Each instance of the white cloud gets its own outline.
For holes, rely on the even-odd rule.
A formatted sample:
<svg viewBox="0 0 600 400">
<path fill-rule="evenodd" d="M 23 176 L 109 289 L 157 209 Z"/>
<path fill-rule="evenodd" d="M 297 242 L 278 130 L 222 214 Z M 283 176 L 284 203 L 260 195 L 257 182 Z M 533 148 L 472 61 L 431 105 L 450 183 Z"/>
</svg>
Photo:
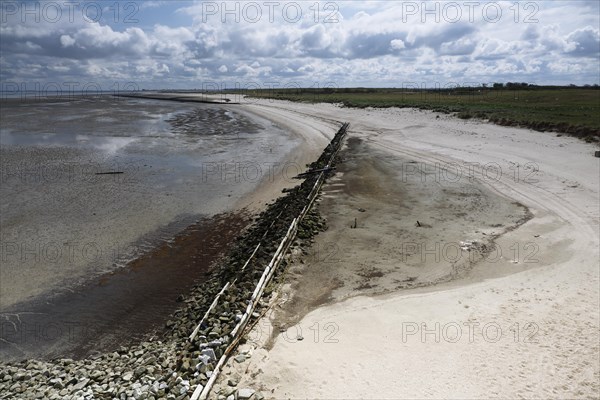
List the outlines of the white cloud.
<svg viewBox="0 0 600 400">
<path fill-rule="evenodd" d="M 60 40 L 62 46 L 65 47 L 73 46 L 75 44 L 76 40 L 70 36 L 68 35 L 61 35 Z"/>
<path fill-rule="evenodd" d="M 25 43 L 25 47 L 30 51 L 37 51 L 42 49 L 43 48 L 39 45 L 30 41 L 26 41 Z"/>
<path fill-rule="evenodd" d="M 50 70 L 61 73 L 69 72 L 72 69 L 68 66 L 62 65 L 54 65 L 48 67 Z"/>
<path fill-rule="evenodd" d="M 2 70 L 0 76 L 3 80 L 30 76 L 34 68 L 41 79 L 69 79 L 79 73 L 81 77 L 155 81 L 163 83 L 165 78 L 181 86 L 194 85 L 196 79 L 210 80 L 232 78 L 320 81 L 334 81 L 340 85 L 374 84 L 391 85 L 415 79 L 465 80 L 475 76 L 483 81 L 491 81 L 505 77 L 525 81 L 572 81 L 570 74 L 577 74 L 578 81 L 593 83 L 598 81 L 598 60 L 600 43 L 599 18 L 595 3 L 539 2 L 538 24 L 523 24 L 524 13 L 516 24 L 508 2 L 498 2 L 504 8 L 503 19 L 497 23 L 488 23 L 480 17 L 470 23 L 466 14 L 455 24 L 416 14 L 407 20 L 401 2 L 339 3 L 339 23 L 322 23 L 328 13 L 322 10 L 316 24 L 311 2 L 303 3 L 302 21 L 290 23 L 281 18 L 281 9 L 271 23 L 265 13 L 258 22 L 222 23 L 220 14 L 203 21 L 202 3 L 196 2 L 183 8 L 168 2 L 154 2 L 144 8 L 160 15 L 161 24 L 117 25 L 108 22 L 62 21 L 56 24 L 25 22 L 13 18 L 0 26 L 2 37 Z M 175 23 L 183 15 L 195 22 L 187 24 Z M 46 69 L 35 69 L 34 65 L 49 65 Z"/>
<path fill-rule="evenodd" d="M 394 50 L 400 50 L 405 48 L 405 44 L 403 40 L 399 39 L 392 39 L 390 43 L 390 47 Z"/>
<path fill-rule="evenodd" d="M 568 52 L 586 56 L 593 56 L 598 57 L 600 50 L 600 31 L 590 26 L 583 27 L 585 28 L 578 29 L 571 33 L 566 37 L 566 41 L 570 44 L 570 48 Z"/>
<path fill-rule="evenodd" d="M 440 49 L 439 53 L 443 55 L 468 55 L 472 54 L 477 44 L 470 38 L 460 38 L 459 40 L 453 41 L 445 42 L 440 45 Z"/>
</svg>

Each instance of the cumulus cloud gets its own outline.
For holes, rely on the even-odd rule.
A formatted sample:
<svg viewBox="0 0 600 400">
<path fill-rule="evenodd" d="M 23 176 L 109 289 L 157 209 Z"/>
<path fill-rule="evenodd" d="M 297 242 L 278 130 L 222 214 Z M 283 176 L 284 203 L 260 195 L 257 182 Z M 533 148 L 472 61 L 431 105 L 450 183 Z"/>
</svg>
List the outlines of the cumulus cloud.
<svg viewBox="0 0 600 400">
<path fill-rule="evenodd" d="M 536 25 L 530 25 L 525 28 L 525 29 L 521 35 L 521 39 L 524 40 L 529 41 L 533 41 L 537 40 L 540 36 Z"/>
<path fill-rule="evenodd" d="M 443 42 L 440 46 L 439 54 L 444 55 L 470 55 L 474 50 L 476 46 L 476 42 L 469 38 L 462 38 L 455 41 Z"/>
<path fill-rule="evenodd" d="M 67 47 L 72 46 L 75 44 L 76 40 L 70 36 L 68 35 L 61 35 L 60 38 L 60 42 L 63 47 Z"/>
<path fill-rule="evenodd" d="M 400 50 L 405 48 L 406 47 L 404 41 L 400 39 L 393 39 L 392 41 L 391 39 L 390 45 L 391 49 L 396 50 Z"/>
<path fill-rule="evenodd" d="M 577 30 L 569 34 L 566 38 L 567 43 L 571 45 L 568 51 L 570 54 L 582 56 L 597 57 L 600 53 L 600 30 L 588 26 Z"/>
<path fill-rule="evenodd" d="M 291 22 L 275 12 L 273 22 L 264 14 L 255 22 L 227 20 L 225 24 L 218 13 L 207 20 L 201 1 L 187 4 L 157 1 L 140 8 L 140 24 L 116 24 L 109 20 L 87 21 L 78 16 L 75 20 L 56 23 L 23 21 L 16 15 L 10 15 L 0 26 L 2 37 L 0 48 L 0 79 L 69 79 L 74 77 L 137 80 L 197 87 L 196 80 L 235 79 L 270 79 L 336 82 L 340 85 L 393 85 L 416 78 L 444 80 L 466 79 L 473 76 L 486 81 L 517 76 L 524 81 L 573 81 L 568 75 L 577 71 L 578 79 L 598 82 L 597 58 L 600 54 L 598 3 L 540 2 L 539 24 L 515 23 L 508 8 L 502 21 L 491 23 L 480 18 L 470 22 L 465 18 L 455 22 L 424 20 L 420 14 L 406 21 L 402 4 L 394 2 L 350 3 L 340 2 L 336 23 L 324 23 L 331 11 L 323 10 L 317 15 L 310 7 L 312 3 L 302 3 L 303 13 L 297 22 Z M 161 22 L 144 24 L 144 13 L 150 13 Z M 572 15 L 584 25 L 566 22 L 564 15 Z"/>
</svg>

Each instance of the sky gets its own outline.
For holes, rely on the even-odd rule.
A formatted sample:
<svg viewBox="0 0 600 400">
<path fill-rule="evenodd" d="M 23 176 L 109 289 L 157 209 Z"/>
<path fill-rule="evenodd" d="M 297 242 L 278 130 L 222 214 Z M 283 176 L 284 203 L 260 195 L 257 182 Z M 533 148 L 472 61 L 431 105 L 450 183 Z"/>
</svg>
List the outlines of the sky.
<svg viewBox="0 0 600 400">
<path fill-rule="evenodd" d="M 271 88 L 276 87 L 450 87 L 454 85 L 478 86 L 495 82 L 524 82 L 534 84 L 600 84 L 600 2 L 596 1 L 350 1 L 66 1 L 2 1 L 0 8 L 0 80 L 3 90 L 78 90 Z"/>
</svg>

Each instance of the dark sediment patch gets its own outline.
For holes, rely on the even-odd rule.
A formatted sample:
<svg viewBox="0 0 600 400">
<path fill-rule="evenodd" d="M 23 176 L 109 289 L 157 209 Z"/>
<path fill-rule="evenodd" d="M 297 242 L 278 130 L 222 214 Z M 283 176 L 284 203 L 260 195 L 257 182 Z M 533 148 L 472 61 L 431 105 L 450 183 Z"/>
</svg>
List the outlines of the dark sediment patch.
<svg viewBox="0 0 600 400">
<path fill-rule="evenodd" d="M 119 94 L 114 97 L 124 97 L 148 99 L 173 101 L 184 102 L 202 103 L 219 104 L 239 104 L 238 102 L 232 101 L 229 97 L 223 96 L 219 99 L 215 98 L 210 95 L 198 93 L 187 93 L 189 94 L 181 93 L 147 93 L 145 94 L 134 93 L 130 94 Z M 232 97 L 236 96 L 229 96 Z"/>
<path fill-rule="evenodd" d="M 173 131 L 177 133 L 198 136 L 238 136 L 241 134 L 255 134 L 261 132 L 261 126 L 255 123 L 245 116 L 236 112 L 222 108 L 213 108 L 206 107 L 184 113 L 178 114 L 167 120 L 173 127 Z M 219 124 L 215 124 L 214 121 L 224 121 L 227 123 Z"/>
<path fill-rule="evenodd" d="M 494 258 L 498 248 L 495 242 L 501 235 L 520 226 L 532 218 L 531 212 L 522 204 L 503 199 L 489 191 L 483 190 L 478 183 L 465 180 L 451 182 L 437 180 L 434 176 L 424 177 L 434 169 L 432 165 L 420 168 L 420 173 L 411 177 L 401 172 L 410 159 L 381 150 L 361 138 L 349 137 L 340 153 L 341 162 L 335 166 L 342 177 L 323 186 L 323 197 L 316 207 L 326 219 L 329 229 L 317 237 L 314 246 L 305 248 L 291 259 L 286 284 L 278 293 L 280 300 L 269 320 L 273 327 L 270 339 L 262 346 L 269 351 L 274 344 L 276 336 L 290 328 L 293 333 L 307 314 L 324 304 L 333 304 L 355 296 L 375 296 L 399 291 L 421 289 L 466 278 L 477 264 Z M 497 233 L 482 233 L 485 228 L 498 222 Z M 457 249 L 459 253 L 441 255 L 443 249 Z M 439 249 L 439 258 L 425 251 Z"/>
<path fill-rule="evenodd" d="M 80 361 L 62 359 L 49 362 L 30 360 L 0 365 L 0 392 L 4 389 L 11 394 L 41 395 L 56 398 L 65 394 L 103 398 L 167 398 L 189 399 L 193 391 L 206 385 L 215 368 L 217 361 L 228 347 L 241 310 L 245 309 L 260 278 L 291 223 L 311 201 L 309 197 L 318 179 L 317 174 L 310 174 L 303 182 L 269 205 L 235 241 L 231 248 L 202 281 L 196 282 L 190 291 L 180 287 L 178 300 L 183 303 L 164 325 L 165 329 L 146 341 L 123 345 L 115 351 L 101 353 Z M 297 248 L 313 241 L 312 237 L 327 227 L 316 209 L 308 211 L 298 226 L 297 240 L 292 246 Z M 308 166 L 311 171 L 335 164 L 336 155 L 346 133 L 347 125 L 345 123 L 317 160 Z M 273 282 L 267 286 L 250 320 L 250 325 L 258 320 L 260 314 L 269 307 L 268 299 L 289 262 L 285 257 L 276 270 Z M 216 307 L 200 327 L 197 335 L 191 342 L 188 338 L 209 308 L 215 297 L 227 282 L 230 287 L 219 299 Z M 259 242 L 260 247 L 245 269 L 241 268 Z M 333 171 L 324 174 L 325 178 Z"/>
<path fill-rule="evenodd" d="M 178 297 L 206 278 L 210 265 L 224 253 L 235 238 L 249 223 L 249 217 L 243 213 L 229 213 L 208 218 L 188 227 L 170 243 L 164 243 L 148 253 L 128 263 L 126 267 L 103 275 L 69 292 L 17 305 L 2 313 L 0 351 L 3 359 L 39 358 L 44 359 L 56 357 L 81 358 L 97 352 L 112 351 L 123 345 L 129 345 L 153 334 L 162 327 L 170 314 L 180 306 Z"/>
</svg>

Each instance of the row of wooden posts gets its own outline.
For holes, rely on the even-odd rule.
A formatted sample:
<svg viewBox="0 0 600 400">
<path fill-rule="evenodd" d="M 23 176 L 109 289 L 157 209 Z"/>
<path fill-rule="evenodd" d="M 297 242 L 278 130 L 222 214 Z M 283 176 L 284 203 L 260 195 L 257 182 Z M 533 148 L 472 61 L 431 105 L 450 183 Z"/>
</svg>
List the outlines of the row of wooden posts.
<svg viewBox="0 0 600 400">
<path fill-rule="evenodd" d="M 349 125 L 348 123 L 344 123 L 340 129 L 341 134 L 337 147 L 331 156 L 326 167 L 321 170 L 317 179 L 311 191 L 307 197 L 308 203 L 299 214 L 297 218 L 294 218 L 289 227 L 286 234 L 281 241 L 270 262 L 265 269 L 248 303 L 247 309 L 238 323 L 231 333 L 233 339 L 222 355 L 214 369 L 206 385 L 198 385 L 193 394 L 190 400 L 202 400 L 206 399 L 223 366 L 236 347 L 243 335 L 251 316 L 263 294 L 264 290 L 271 280 L 277 268 L 285 256 L 290 246 L 295 239 L 297 231 L 298 225 L 309 211 L 313 204 L 319 192 L 321 186 L 324 181 L 326 173 L 331 170 L 334 161 L 341 147 L 342 142 Z M 219 299 L 235 282 L 235 279 L 231 282 L 226 283 L 222 289 L 218 294 L 198 325 L 190 335 L 188 340 L 193 341 L 201 327 L 217 304 Z M 254 256 L 261 245 L 259 243 L 242 268 L 243 271 Z"/>
</svg>

